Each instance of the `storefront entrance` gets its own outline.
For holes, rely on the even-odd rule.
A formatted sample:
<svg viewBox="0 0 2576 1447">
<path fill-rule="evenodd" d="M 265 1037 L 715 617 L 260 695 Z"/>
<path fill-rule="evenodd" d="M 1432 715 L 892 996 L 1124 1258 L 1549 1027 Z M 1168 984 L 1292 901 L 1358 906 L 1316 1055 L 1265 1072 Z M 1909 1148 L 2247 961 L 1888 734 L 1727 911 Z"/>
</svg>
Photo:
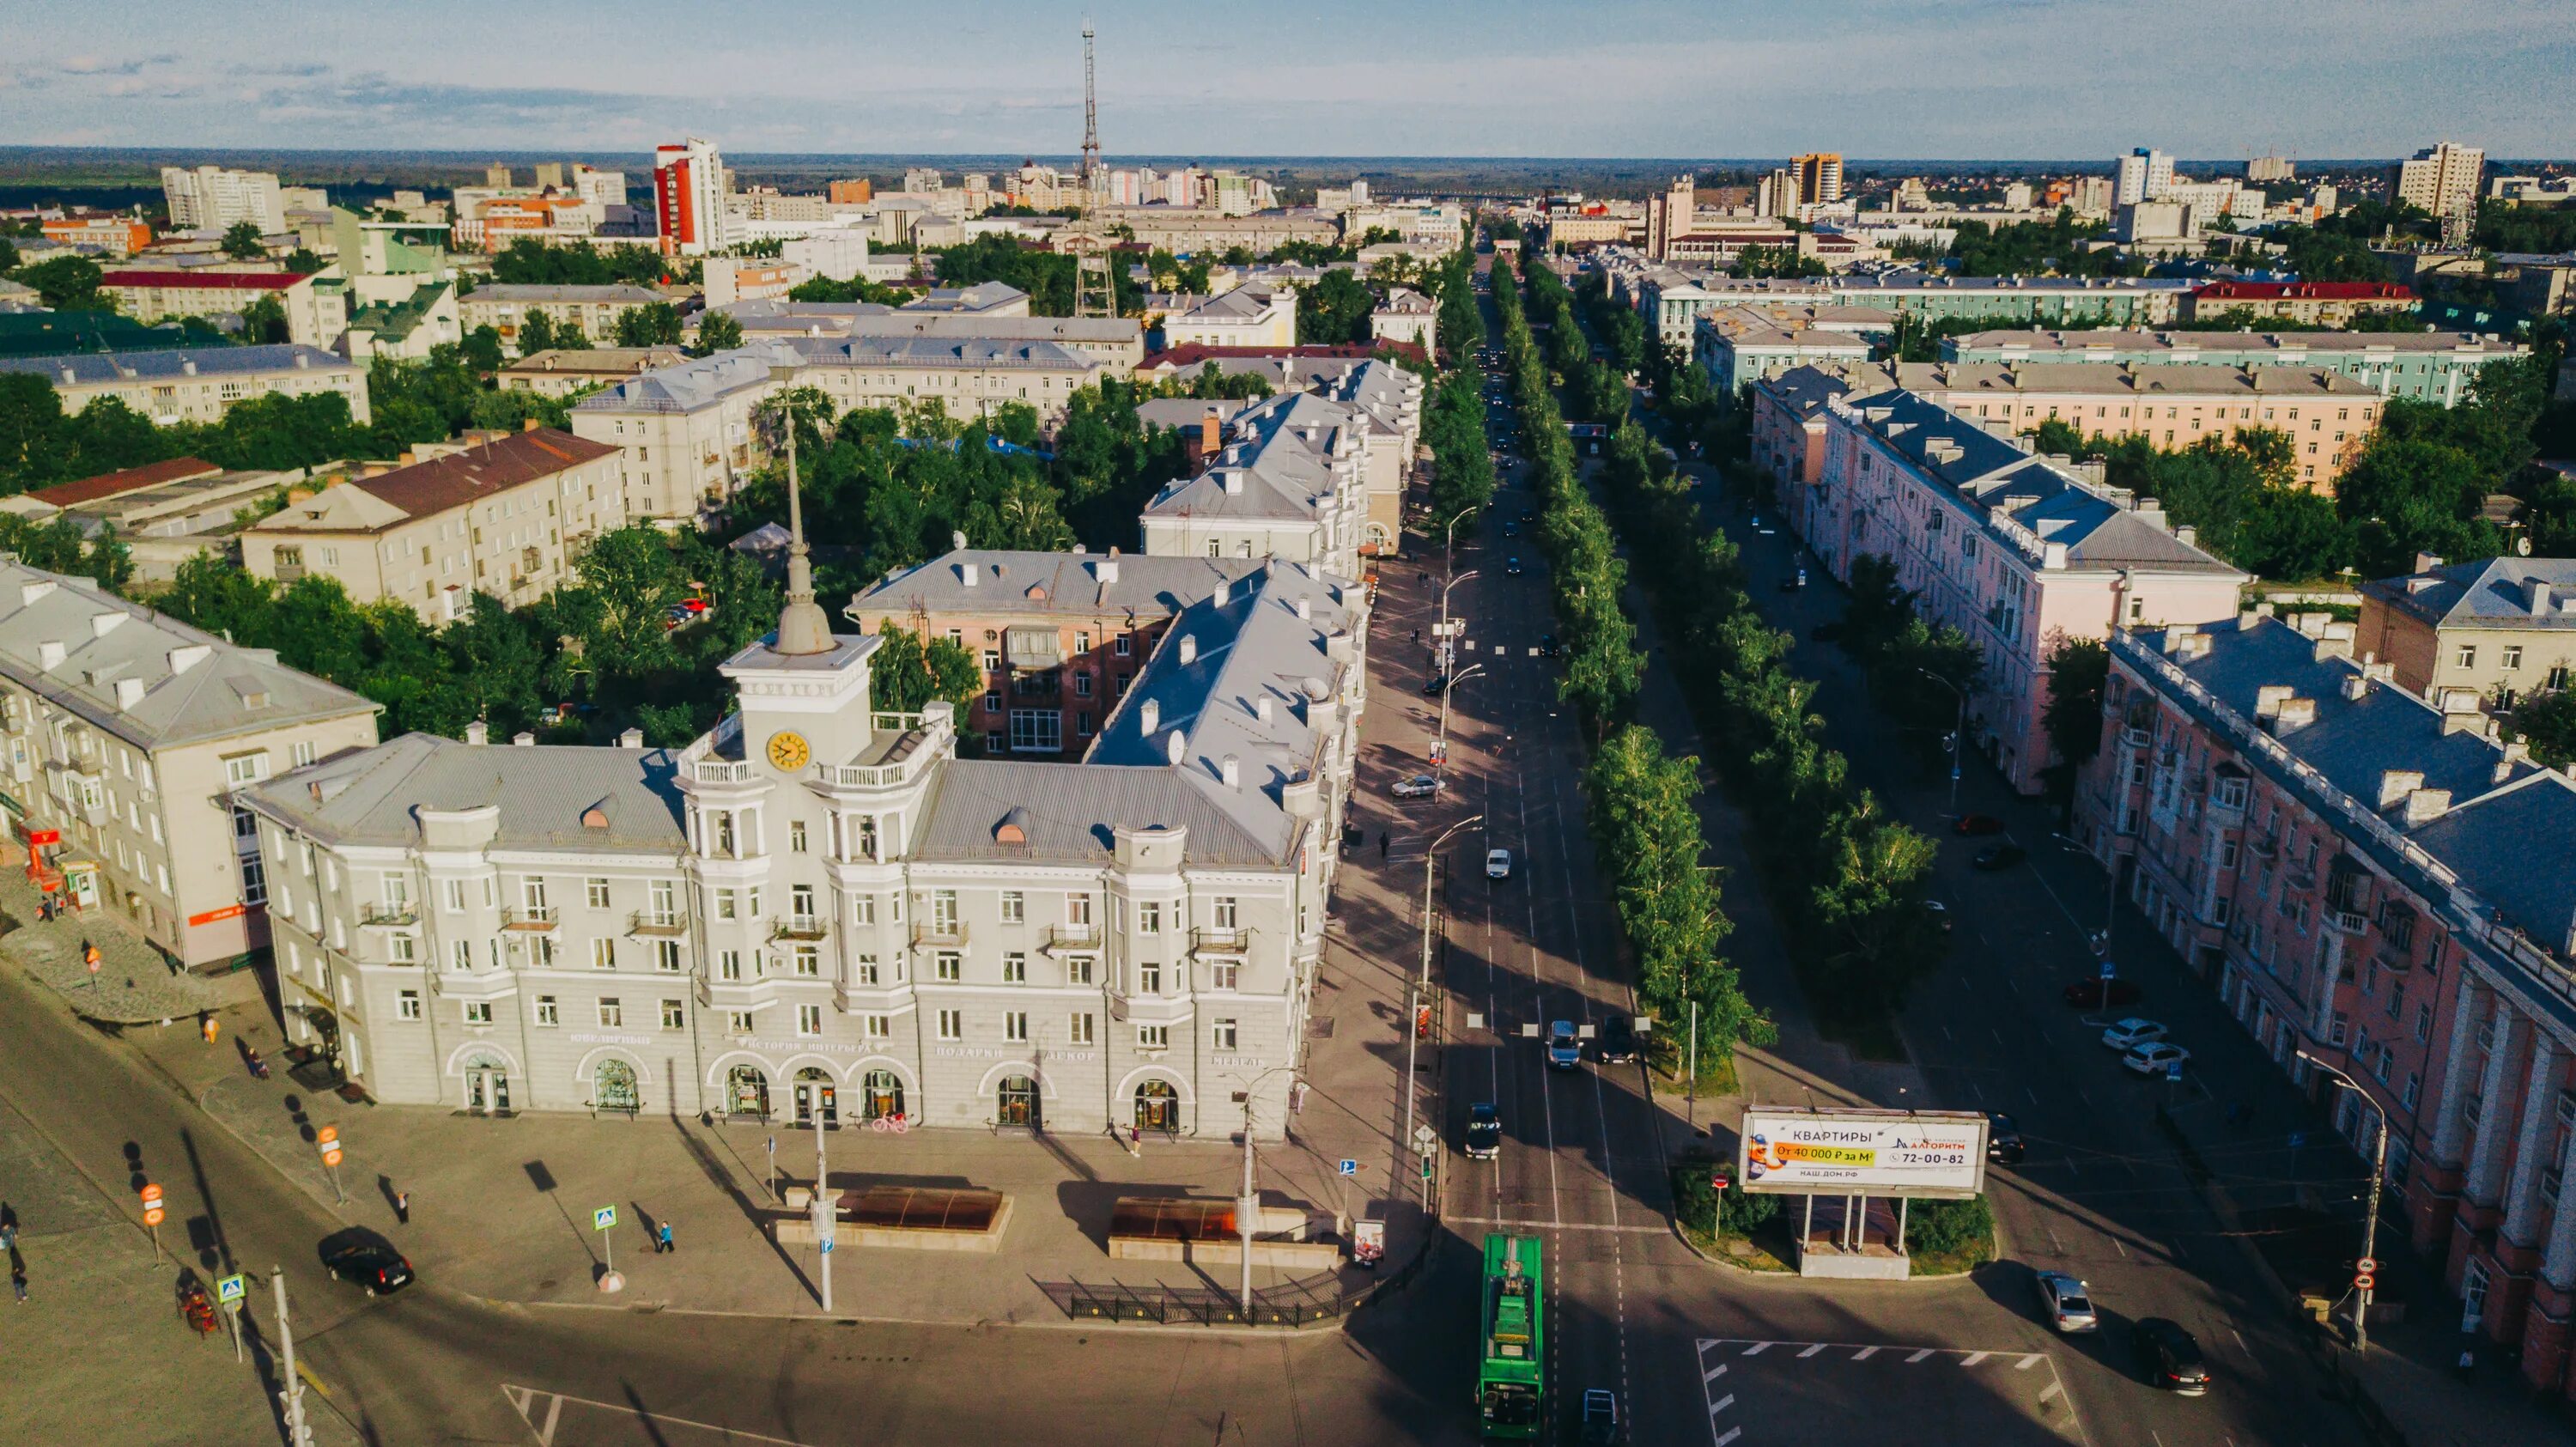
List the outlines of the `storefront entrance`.
<svg viewBox="0 0 2576 1447">
<path fill-rule="evenodd" d="M 765 1073 L 755 1066 L 737 1065 L 728 1072 L 725 1096 L 725 1110 L 729 1115 L 765 1118 L 770 1114 L 769 1088 Z"/>
<path fill-rule="evenodd" d="M 506 1066 L 491 1055 L 478 1054 L 468 1060 L 463 1069 L 466 1109 L 479 1113 L 508 1112 L 511 1108 L 510 1084 Z"/>
<path fill-rule="evenodd" d="M 1036 1083 L 1028 1077 L 1015 1075 L 1004 1079 L 1000 1084 L 998 1092 L 996 1123 L 1003 1126 L 1035 1128 L 1040 1120 L 1039 1093 Z"/>
<path fill-rule="evenodd" d="M 596 1108 L 602 1111 L 616 1111 L 633 1115 L 640 1110 L 640 1090 L 636 1071 L 632 1065 L 619 1059 L 602 1060 L 595 1071 L 594 1098 Z"/>
<path fill-rule="evenodd" d="M 869 1121 L 906 1114 L 904 1091 L 899 1078 L 894 1072 L 880 1069 L 868 1072 L 863 1079 L 863 1118 Z"/>
<path fill-rule="evenodd" d="M 793 1084 L 792 1095 L 796 1122 L 799 1127 L 812 1128 L 818 1112 L 826 1128 L 838 1128 L 836 1090 L 828 1073 L 820 1068 L 808 1067 L 798 1071 Z"/>
<path fill-rule="evenodd" d="M 1149 1079 L 1138 1086 L 1135 1093 L 1134 1124 L 1140 1130 L 1175 1133 L 1180 1129 L 1179 1104 L 1176 1088 L 1168 1082 Z"/>
</svg>

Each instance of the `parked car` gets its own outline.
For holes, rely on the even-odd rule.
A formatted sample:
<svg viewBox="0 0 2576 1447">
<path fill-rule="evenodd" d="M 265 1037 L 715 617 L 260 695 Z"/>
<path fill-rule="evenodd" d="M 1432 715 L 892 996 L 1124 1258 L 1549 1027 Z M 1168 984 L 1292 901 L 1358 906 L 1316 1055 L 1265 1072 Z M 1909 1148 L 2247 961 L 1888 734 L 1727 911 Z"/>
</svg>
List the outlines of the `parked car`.
<svg viewBox="0 0 2576 1447">
<path fill-rule="evenodd" d="M 1613 1447 L 1620 1440 L 1616 1396 L 1607 1389 L 1591 1388 L 1584 1390 L 1581 1401 L 1581 1440 L 1585 1447 Z"/>
<path fill-rule="evenodd" d="M 2006 827 L 2005 821 L 1992 815 L 1975 813 L 1961 815 L 1954 825 L 1954 832 L 1960 835 L 1985 835 L 2001 833 Z"/>
<path fill-rule="evenodd" d="M 1596 1058 L 1602 1063 L 1613 1064 L 1633 1063 L 1637 1054 L 1637 1039 L 1634 1027 L 1628 1016 L 1614 1016 L 1607 1017 L 1598 1034 L 1595 1047 Z"/>
<path fill-rule="evenodd" d="M 2027 852 L 2021 847 L 2008 841 L 1989 846 L 1975 855 L 1972 861 L 1973 868 L 1983 871 L 1998 871 L 2020 863 L 2027 857 Z"/>
<path fill-rule="evenodd" d="M 1579 1066 L 1581 1057 L 1579 1038 L 1572 1021 L 1558 1020 L 1550 1023 L 1546 1042 L 1547 1062 L 1550 1067 L 1558 1069 L 1574 1069 Z"/>
<path fill-rule="evenodd" d="M 2133 1072 L 2148 1077 L 2166 1075 L 2173 1066 L 2186 1063 L 2190 1057 L 2188 1050 L 2166 1041 L 2154 1041 L 2131 1048 L 2121 1057 L 2121 1064 Z"/>
<path fill-rule="evenodd" d="M 2132 1346 L 2139 1363 L 2152 1384 L 2182 1396 L 2200 1396 L 2207 1392 L 2211 1380 L 2205 1358 L 2193 1336 L 2179 1324 L 2166 1318 L 2148 1317 L 2137 1320 L 2132 1327 Z"/>
<path fill-rule="evenodd" d="M 1497 848 L 1489 851 L 1486 860 L 1486 874 L 1490 880 L 1504 880 L 1510 877 L 1513 867 L 1512 856 L 1508 850 Z"/>
<path fill-rule="evenodd" d="M 1561 653 L 1561 643 L 1554 633 L 1546 633 L 1540 638 L 1539 647 L 1543 656 L 1556 657 Z"/>
<path fill-rule="evenodd" d="M 1391 787 L 1390 792 L 1395 799 L 1406 800 L 1426 798 L 1436 795 L 1442 787 L 1442 780 L 1437 776 L 1429 774 L 1417 774 L 1401 780 Z"/>
<path fill-rule="evenodd" d="M 372 1296 L 390 1294 L 412 1283 L 415 1278 L 410 1264 L 399 1252 L 379 1241 L 359 1239 L 325 1243 L 320 1259 L 333 1279 L 359 1284 Z"/>
<path fill-rule="evenodd" d="M 1471 1105 L 1465 1136 L 1465 1152 L 1471 1159 L 1497 1160 L 1502 1139 L 1502 1130 L 1496 1105 L 1491 1102 L 1476 1102 Z"/>
<path fill-rule="evenodd" d="M 1420 691 L 1426 696 L 1437 696 L 1447 687 L 1448 677 L 1445 673 L 1435 673 L 1427 678 Z"/>
<path fill-rule="evenodd" d="M 1952 933 L 1956 924 L 1953 915 L 1942 900 L 1927 900 L 1923 902 L 1925 909 L 1942 933 Z"/>
<path fill-rule="evenodd" d="M 2025 1142 L 2012 1117 L 2006 1114 L 1990 1112 L 1987 1156 L 1991 1163 L 2008 1165 L 2017 1164 L 2024 1159 L 2026 1148 Z"/>
<path fill-rule="evenodd" d="M 2164 1039 L 2169 1032 L 2161 1023 L 2138 1017 L 2127 1017 L 2106 1028 L 2100 1038 L 2104 1046 L 2125 1052 L 2136 1046 Z"/>
<path fill-rule="evenodd" d="M 2085 1283 L 2068 1274 L 2052 1271 L 2039 1271 L 2035 1278 L 2043 1320 L 2061 1334 L 2093 1331 L 2098 1328 L 2098 1320 Z"/>
<path fill-rule="evenodd" d="M 2118 1008 L 2137 1003 L 2142 997 L 2142 990 L 2135 982 L 2125 977 L 2116 977 L 2108 982 L 2096 978 L 2073 981 L 2064 988 L 2062 997 L 2068 1006 L 2080 1009 Z"/>
</svg>

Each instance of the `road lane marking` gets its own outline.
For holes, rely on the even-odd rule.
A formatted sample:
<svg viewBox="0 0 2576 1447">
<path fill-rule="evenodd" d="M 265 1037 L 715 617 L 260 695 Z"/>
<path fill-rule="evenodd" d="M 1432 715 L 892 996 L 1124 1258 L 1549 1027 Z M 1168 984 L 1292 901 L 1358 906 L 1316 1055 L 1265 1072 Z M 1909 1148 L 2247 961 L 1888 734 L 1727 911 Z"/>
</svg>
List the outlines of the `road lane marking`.
<svg viewBox="0 0 2576 1447">
<path fill-rule="evenodd" d="M 1854 1362 L 1867 1360 L 1882 1349 L 1876 1346 L 1863 1347 L 1854 1357 Z"/>
<path fill-rule="evenodd" d="M 2127 1256 L 2125 1247 L 2117 1236 L 2113 1236 L 2112 1238 L 2115 1249 L 2125 1260 Z"/>
<path fill-rule="evenodd" d="M 1726 1373 L 1728 1369 L 1727 1364 L 1721 1363 L 1703 1374 L 1704 1385 L 1711 1383 L 1718 1377 Z"/>
<path fill-rule="evenodd" d="M 2045 1355 L 2040 1353 L 2033 1353 L 2023 1357 L 2015 1366 L 2015 1371 L 2026 1371 L 2045 1360 Z"/>
<path fill-rule="evenodd" d="M 1518 1220 L 1500 1216 L 1452 1215 L 1444 1219 L 1459 1224 L 1489 1226 L 1506 1226 L 1534 1229 L 1600 1233 L 1666 1235 L 1666 1228 L 1660 1226 L 1628 1224 Z"/>
<path fill-rule="evenodd" d="M 1961 1366 L 1966 1367 L 1972 1367 L 1981 1363 L 1994 1354 L 1986 1351 L 1977 1351 L 1971 1353 L 1963 1359 Z"/>
<path fill-rule="evenodd" d="M 1798 1353 L 1798 1359 L 1803 1360 L 1814 1356 L 1825 1350 L 1825 1344 L 1818 1343 L 1810 1345 Z"/>
<path fill-rule="evenodd" d="M 2041 1403 L 2046 1403 L 2061 1394 L 2063 1389 L 2062 1382 L 2053 1380 L 2050 1384 L 2039 1393 L 2036 1400 Z"/>
<path fill-rule="evenodd" d="M 2241 1351 L 2250 1356 L 2252 1355 L 2250 1348 L 2238 1330 L 2231 1326 L 2230 1330 L 2231 1334 L 2235 1339 Z"/>
<path fill-rule="evenodd" d="M 501 1390 L 534 1432 L 541 1431 L 527 1405 L 539 1395 L 549 1395 L 548 1421 L 538 1438 L 541 1447 L 548 1447 L 563 1404 L 599 1409 L 619 1418 L 631 1419 L 646 1429 L 656 1440 L 663 1440 L 658 1427 L 677 1426 L 704 1432 L 722 1441 L 772 1444 L 776 1447 L 807 1447 L 797 1440 L 765 1435 L 737 1427 L 730 1427 L 643 1410 L 631 1403 L 614 1403 L 558 1394 L 539 1394 L 532 1389 L 503 1384 Z"/>
<path fill-rule="evenodd" d="M 1730 1428 L 1724 1433 L 1716 1437 L 1714 1447 L 1729 1447 L 1741 1434 L 1742 1428 Z"/>
<path fill-rule="evenodd" d="M 1734 1395 L 1730 1394 L 1710 1404 L 1709 1409 L 1712 1416 L 1724 1411 L 1731 1407 L 1735 1400 Z"/>
<path fill-rule="evenodd" d="M 1740 1355 L 1746 1357 L 1756 1356 L 1774 1343 L 1766 1341 L 1759 1341 L 1750 1345 Z"/>
<path fill-rule="evenodd" d="M 1926 1348 L 1917 1350 L 1906 1358 L 1907 1365 L 1918 1363 L 1935 1354 L 1935 1349 Z"/>
</svg>

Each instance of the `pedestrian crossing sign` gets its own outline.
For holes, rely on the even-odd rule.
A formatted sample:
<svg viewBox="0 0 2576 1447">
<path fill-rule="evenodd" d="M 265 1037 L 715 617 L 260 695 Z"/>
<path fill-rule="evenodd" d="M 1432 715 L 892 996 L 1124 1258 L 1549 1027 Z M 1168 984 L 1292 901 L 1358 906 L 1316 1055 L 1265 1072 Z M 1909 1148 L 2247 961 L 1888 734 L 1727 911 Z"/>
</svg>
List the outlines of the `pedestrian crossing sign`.
<svg viewBox="0 0 2576 1447">
<path fill-rule="evenodd" d="M 608 1231 L 616 1224 L 617 1214 L 615 1206 L 604 1206 L 594 1210 L 593 1215 L 594 1231 Z"/>
<path fill-rule="evenodd" d="M 227 1305 L 245 1300 L 247 1291 L 246 1275 L 234 1274 L 219 1278 L 216 1284 L 218 1302 Z"/>
</svg>

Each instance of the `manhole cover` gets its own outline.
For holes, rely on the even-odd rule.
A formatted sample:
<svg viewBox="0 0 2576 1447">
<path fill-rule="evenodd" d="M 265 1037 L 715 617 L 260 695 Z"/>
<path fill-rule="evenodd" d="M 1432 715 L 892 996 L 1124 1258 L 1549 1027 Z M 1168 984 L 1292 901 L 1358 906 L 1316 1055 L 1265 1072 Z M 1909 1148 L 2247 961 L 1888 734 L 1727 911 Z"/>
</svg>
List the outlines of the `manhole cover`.
<svg viewBox="0 0 2576 1447">
<path fill-rule="evenodd" d="M 1310 1022 L 1310 1035 L 1315 1038 L 1330 1038 L 1334 1035 L 1335 1021 L 1333 1017 L 1314 1017 Z"/>
</svg>

